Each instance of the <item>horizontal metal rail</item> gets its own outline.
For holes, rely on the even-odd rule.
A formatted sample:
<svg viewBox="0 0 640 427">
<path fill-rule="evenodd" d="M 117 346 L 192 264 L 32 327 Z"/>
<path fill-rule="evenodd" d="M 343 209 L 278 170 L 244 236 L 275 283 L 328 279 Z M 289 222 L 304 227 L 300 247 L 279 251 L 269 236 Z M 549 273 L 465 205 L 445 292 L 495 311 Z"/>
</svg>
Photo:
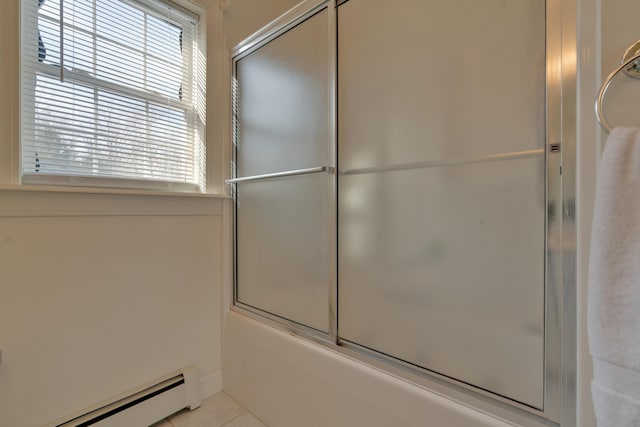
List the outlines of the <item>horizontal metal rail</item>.
<svg viewBox="0 0 640 427">
<path fill-rule="evenodd" d="M 237 183 L 263 180 L 275 178 L 295 176 L 302 175 L 325 172 L 330 173 L 334 172 L 334 168 L 327 166 L 318 166 L 320 167 L 315 167 L 303 169 L 278 172 L 266 174 L 243 177 L 236 178 L 224 180 L 226 184 L 233 184 Z"/>
<path fill-rule="evenodd" d="M 447 160 L 425 161 L 408 163 L 396 165 L 351 169 L 341 170 L 340 175 L 351 175 L 373 173 L 387 172 L 403 170 L 408 170 L 428 168 L 455 166 L 496 161 L 534 157 L 545 153 L 544 148 L 530 150 L 496 154 L 480 156 L 475 158 L 455 160 Z"/>
</svg>

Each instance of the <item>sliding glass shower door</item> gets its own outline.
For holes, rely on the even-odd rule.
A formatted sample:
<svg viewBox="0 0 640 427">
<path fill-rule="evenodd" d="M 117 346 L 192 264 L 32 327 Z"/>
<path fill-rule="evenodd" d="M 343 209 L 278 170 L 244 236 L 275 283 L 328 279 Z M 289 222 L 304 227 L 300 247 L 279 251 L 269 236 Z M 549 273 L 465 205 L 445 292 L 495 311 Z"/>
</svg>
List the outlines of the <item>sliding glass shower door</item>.
<svg viewBox="0 0 640 427">
<path fill-rule="evenodd" d="M 329 160 L 328 99 L 329 94 L 328 69 L 327 10 L 310 17 L 266 44 L 235 61 L 236 92 L 235 97 L 236 176 L 241 177 L 236 180 L 236 301 L 244 306 L 324 332 L 329 331 L 329 285 L 333 262 L 329 228 L 335 221 L 329 206 L 335 206 L 331 199 L 334 179 L 327 164 Z"/>
<path fill-rule="evenodd" d="M 543 403 L 545 230 L 545 2 L 533 0 L 512 2 L 467 0 L 443 1 L 403 0 L 389 4 L 362 0 L 349 0 L 338 9 L 339 213 L 339 337 L 347 341 L 541 409 Z"/>
</svg>

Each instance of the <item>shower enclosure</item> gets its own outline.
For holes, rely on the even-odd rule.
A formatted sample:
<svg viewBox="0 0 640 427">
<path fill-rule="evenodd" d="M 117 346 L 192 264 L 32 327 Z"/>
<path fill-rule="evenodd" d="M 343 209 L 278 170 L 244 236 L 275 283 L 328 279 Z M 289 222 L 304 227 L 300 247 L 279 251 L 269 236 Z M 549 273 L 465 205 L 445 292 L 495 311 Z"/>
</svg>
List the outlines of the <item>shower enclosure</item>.
<svg viewBox="0 0 640 427">
<path fill-rule="evenodd" d="M 554 5 L 544 1 L 465 0 L 445 1 L 401 0 L 392 3 L 355 0 L 333 2 L 306 0 L 233 50 L 233 116 L 234 176 L 231 180 L 235 204 L 235 255 L 234 308 L 371 363 L 429 381 L 438 381 L 544 422 L 560 422 L 561 267 L 563 247 L 558 242 L 566 200 L 562 200 L 562 148 L 559 137 L 560 88 L 553 67 L 560 39 L 552 24 Z"/>
</svg>

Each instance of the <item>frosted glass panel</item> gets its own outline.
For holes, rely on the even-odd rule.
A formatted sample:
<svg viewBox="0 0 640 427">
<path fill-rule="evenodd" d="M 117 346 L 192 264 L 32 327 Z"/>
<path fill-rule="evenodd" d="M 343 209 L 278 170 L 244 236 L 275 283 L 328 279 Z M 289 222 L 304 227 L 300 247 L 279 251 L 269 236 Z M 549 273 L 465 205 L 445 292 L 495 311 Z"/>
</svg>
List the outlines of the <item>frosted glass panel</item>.
<svg viewBox="0 0 640 427">
<path fill-rule="evenodd" d="M 539 148 L 544 145 L 545 89 L 545 2 L 541 0 L 398 0 L 391 3 L 351 0 L 338 8 L 339 36 L 339 66 L 340 166 L 347 169 L 424 160 L 446 159 Z"/>
<path fill-rule="evenodd" d="M 319 166 L 327 164 L 328 148 L 328 67 L 327 14 L 326 9 L 237 62 L 236 69 L 238 89 L 238 134 L 240 143 L 237 158 L 239 175 L 243 176 Z"/>
<path fill-rule="evenodd" d="M 236 183 L 236 237 L 237 251 L 236 300 L 241 303 L 324 332 L 328 332 L 329 300 L 329 272 L 334 270 L 329 264 L 329 224 L 335 224 L 335 211 L 329 216 L 329 190 L 334 178 L 325 173 Z M 237 137 L 236 158 L 237 176 L 241 177 L 302 169 L 327 165 L 328 152 L 328 35 L 327 10 L 317 14 L 236 62 L 237 115 Z"/>
<path fill-rule="evenodd" d="M 339 104 L 339 336 L 344 339 L 537 408 L 542 408 L 544 371 L 545 143 L 545 1 L 460 0 L 450 1 L 398 0 L 390 8 L 386 3 L 351 0 L 338 8 L 339 36 L 338 100 Z"/>
<path fill-rule="evenodd" d="M 329 274 L 330 270 L 328 248 L 328 193 L 331 177 L 326 174 L 317 174 L 240 184 L 238 188 L 237 203 L 237 298 L 240 302 L 293 321 L 327 332 L 328 328 Z"/>
<path fill-rule="evenodd" d="M 339 331 L 343 338 L 437 372 L 528 403 L 540 403 L 543 376 L 544 252 L 544 187 L 535 183 L 530 177 L 543 175 L 542 158 L 469 166 L 346 176 L 341 177 L 339 300 Z"/>
</svg>

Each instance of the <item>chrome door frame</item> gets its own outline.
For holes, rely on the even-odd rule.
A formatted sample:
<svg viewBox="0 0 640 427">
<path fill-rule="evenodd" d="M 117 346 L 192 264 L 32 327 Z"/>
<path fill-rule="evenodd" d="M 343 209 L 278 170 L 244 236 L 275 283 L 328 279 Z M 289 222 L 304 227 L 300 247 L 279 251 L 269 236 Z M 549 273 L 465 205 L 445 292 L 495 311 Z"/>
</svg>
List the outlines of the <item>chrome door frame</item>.
<svg viewBox="0 0 640 427">
<path fill-rule="evenodd" d="M 329 211 L 337 213 L 337 175 L 335 170 L 337 154 L 336 147 L 337 130 L 336 125 L 336 46 L 335 7 L 330 7 L 330 0 L 305 0 L 300 3 L 237 45 L 230 53 L 232 75 L 231 124 L 232 153 L 231 178 L 225 181 L 231 186 L 233 203 L 232 221 L 233 231 L 233 277 L 232 310 L 241 312 L 273 326 L 324 344 L 337 344 L 337 265 L 337 240 L 336 215 L 330 216 L 328 227 L 329 258 L 333 261 L 328 285 L 329 315 L 328 333 L 318 330 L 240 302 L 237 297 L 237 252 L 236 241 L 237 235 L 236 184 L 246 180 L 263 178 L 263 176 L 253 177 L 238 177 L 236 167 L 238 136 L 236 131 L 237 97 L 237 62 L 324 10 L 328 11 L 327 22 L 327 32 L 329 40 L 328 100 L 329 108 L 328 115 L 329 119 L 328 164 L 307 170 L 282 172 L 269 175 L 284 176 L 308 173 L 324 172 L 332 175 L 329 192 Z"/>
</svg>

